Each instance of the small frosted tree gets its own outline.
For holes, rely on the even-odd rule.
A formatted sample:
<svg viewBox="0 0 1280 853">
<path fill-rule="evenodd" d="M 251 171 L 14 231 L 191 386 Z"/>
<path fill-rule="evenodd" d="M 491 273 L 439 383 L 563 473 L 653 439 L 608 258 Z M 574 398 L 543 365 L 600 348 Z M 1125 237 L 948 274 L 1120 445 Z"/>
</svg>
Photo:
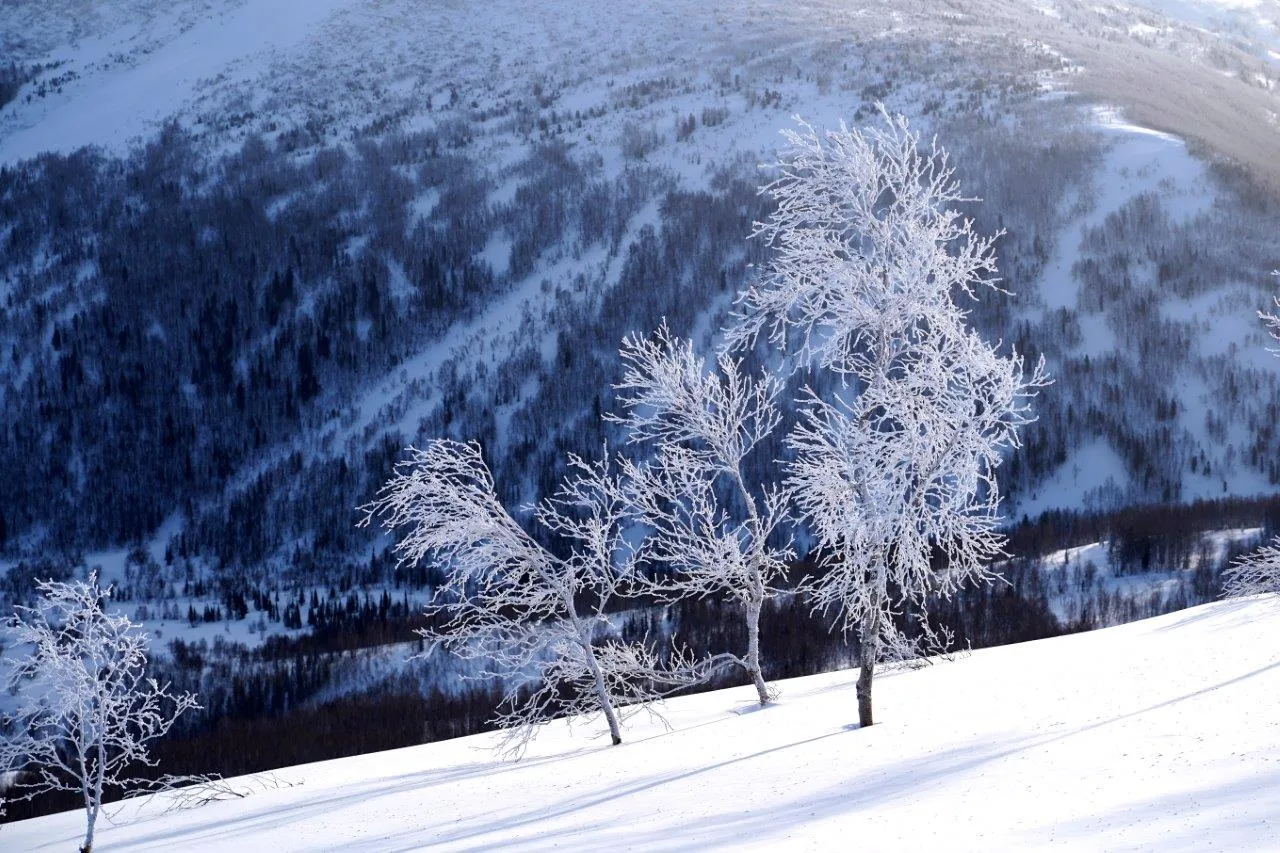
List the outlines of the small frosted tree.
<svg viewBox="0 0 1280 853">
<path fill-rule="evenodd" d="M 432 558 L 446 574 L 426 610 L 429 625 L 418 632 L 430 644 L 427 655 L 440 646 L 479 668 L 467 677 L 499 679 L 505 692 L 495 722 L 507 732 L 501 743 L 508 753 L 519 754 L 543 722 L 560 715 L 604 716 L 614 745 L 621 743 L 620 719 L 688 680 L 697 668 L 678 653 L 671 669 L 653 647 L 614 639 L 606 610 L 626 581 L 631 554 L 623 534 L 628 513 L 625 496 L 607 461 L 588 463 L 571 456 L 571 473 L 556 495 L 535 507 L 536 521 L 571 544 L 571 555 L 559 558 L 534 540 L 501 505 L 478 445 L 441 439 L 410 450 L 376 500 L 364 507 L 363 525 L 379 517 L 388 529 L 408 529 L 395 548 L 403 564 Z"/>
<path fill-rule="evenodd" d="M 892 620 L 904 602 L 923 606 L 928 595 L 947 595 L 966 581 L 992 579 L 987 563 L 1002 551 L 996 471 L 1004 451 L 1017 445 L 1017 429 L 1031 420 L 1030 399 L 1045 382 L 1042 363 L 1026 377 L 1020 356 L 1002 356 L 967 327 L 967 312 L 955 301 L 997 284 L 993 238 L 980 238 L 953 205 L 964 201 L 944 152 L 935 145 L 925 149 L 904 118 L 884 115 L 884 126 L 864 130 L 784 131 L 791 148 L 777 180 L 765 189 L 778 201 L 775 213 L 755 231 L 775 250 L 766 274 L 741 297 L 738 323 L 730 332 L 730 345 L 748 346 L 764 336 L 801 366 L 823 368 L 835 377 L 827 400 L 809 390 L 801 421 L 787 440 L 795 453 L 789 483 L 802 516 L 810 522 L 821 546 L 823 573 L 806 581 L 816 609 L 839 614 L 839 623 L 859 636 L 861 672 L 857 687 L 860 725 L 872 725 L 872 682 L 878 655 L 886 637 L 897 647 Z"/>
<path fill-rule="evenodd" d="M 780 486 L 751 489 L 745 469 L 746 457 L 775 430 L 781 420 L 776 401 L 780 389 L 777 380 L 767 375 L 754 382 L 745 376 L 739 362 L 722 355 L 713 371 L 695 353 L 691 342 L 673 338 L 665 324 L 649 339 L 630 335 L 619 352 L 627 370 L 616 390 L 626 415 L 616 419 L 628 429 L 630 442 L 649 445 L 655 455 L 645 464 L 624 463 L 629 494 L 640 521 L 650 529 L 641 553 L 669 571 L 657 594 L 682 598 L 724 594 L 742 606 L 748 642 L 740 654 L 726 653 L 719 658 L 738 665 L 752 680 L 762 706 L 770 696 L 762 672 L 759 624 L 764 603 L 778 593 L 774 585 L 792 555 L 789 547 L 769 544 L 787 514 L 788 496 Z"/>
<path fill-rule="evenodd" d="M 112 590 L 100 588 L 95 573 L 85 582 L 39 582 L 37 602 L 32 607 L 16 606 L 10 632 L 15 647 L 29 649 L 26 655 L 13 659 L 7 685 L 21 697 L 15 711 L 5 717 L 7 736 L 0 743 L 0 770 L 12 776 L 11 800 L 29 799 L 50 791 L 70 791 L 82 796 L 87 822 L 82 852 L 92 851 L 96 823 L 106 793 L 113 788 L 126 793 L 151 787 L 151 781 L 126 775 L 141 766 L 155 766 L 149 755 L 149 743 L 165 735 L 181 713 L 200 707 L 191 693 L 173 693 L 146 675 L 149 637 L 125 616 L 106 613 L 104 606 Z"/>
<path fill-rule="evenodd" d="M 1250 595 L 1280 592 L 1280 536 L 1270 543 L 1249 554 L 1240 557 L 1223 571 L 1223 596 L 1228 597 L 1241 597 Z M 1258 315 L 1264 322 L 1273 338 L 1280 342 L 1280 315 L 1259 311 Z M 1280 297 L 1274 299 L 1276 308 L 1280 308 Z M 1271 349 L 1273 354 L 1280 355 L 1280 349 Z M 1280 276 L 1280 271 L 1275 271 L 1271 275 Z"/>
</svg>

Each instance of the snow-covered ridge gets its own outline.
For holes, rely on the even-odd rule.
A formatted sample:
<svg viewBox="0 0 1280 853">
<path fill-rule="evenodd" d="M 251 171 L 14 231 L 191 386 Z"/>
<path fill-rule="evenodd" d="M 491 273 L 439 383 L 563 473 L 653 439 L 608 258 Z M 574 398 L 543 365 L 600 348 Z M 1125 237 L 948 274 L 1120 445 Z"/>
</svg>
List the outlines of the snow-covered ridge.
<svg viewBox="0 0 1280 853">
<path fill-rule="evenodd" d="M 225 144 L 249 128 L 278 127 L 320 118 L 335 138 L 391 114 L 419 127 L 434 124 L 430 112 L 493 71 L 509 79 L 543 77 L 550 87 L 578 88 L 588 78 L 627 83 L 634 53 L 664 53 L 687 69 L 698 54 L 771 61 L 796 47 L 842 33 L 851 38 L 916 38 L 1001 43 L 1014 31 L 1058 55 L 1077 72 L 1081 39 L 1122 37 L 1113 58 L 1133 45 L 1156 46 L 1265 90 L 1274 88 L 1274 56 L 1280 49 L 1280 3 L 1273 0 L 1141 0 L 1132 4 L 1037 0 L 993 6 L 984 0 L 964 0 L 956 12 L 942 13 L 928 0 L 865 0 L 855 8 L 836 0 L 781 5 L 763 0 L 741 0 L 715 7 L 675 0 L 644 4 L 500 0 L 470 9 L 464 3 L 422 4 L 408 0 L 190 0 L 112 0 L 91 4 L 57 1 L 0 6 L 0 57 L 41 68 L 12 105 L 0 109 L 0 163 L 94 143 L 120 153 L 171 118 L 201 125 Z M 581 91 L 561 103 L 571 111 L 591 104 Z"/>
<path fill-rule="evenodd" d="M 252 795 L 177 812 L 161 797 L 119 806 L 99 835 L 103 851 L 303 851 L 635 849 L 654 850 L 830 849 L 851 844 L 877 850 L 1276 850 L 1280 794 L 1273 769 L 1280 760 L 1280 712 L 1273 699 L 1280 688 L 1280 600 L 1270 597 L 1213 604 L 1117 628 L 995 649 L 882 679 L 879 696 L 882 723 L 858 731 L 851 673 L 839 672 L 782 682 L 778 704 L 757 712 L 749 686 L 669 701 L 663 721 L 634 722 L 620 747 L 610 747 L 597 730 L 560 722 L 547 727 L 520 762 L 501 761 L 489 751 L 493 734 L 281 770 L 266 782 L 233 781 Z M 8 850 L 67 850 L 75 843 L 83 815 L 70 812 L 8 825 L 0 833 Z"/>
</svg>

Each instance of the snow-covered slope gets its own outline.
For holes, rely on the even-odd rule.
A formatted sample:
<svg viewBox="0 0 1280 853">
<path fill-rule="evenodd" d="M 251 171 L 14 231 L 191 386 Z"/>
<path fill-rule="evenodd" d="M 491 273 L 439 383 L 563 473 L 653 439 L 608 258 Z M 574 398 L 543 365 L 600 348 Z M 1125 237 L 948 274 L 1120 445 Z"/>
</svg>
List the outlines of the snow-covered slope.
<svg viewBox="0 0 1280 853">
<path fill-rule="evenodd" d="M 199 17 L 162 9 L 140 21 L 136 10 L 99 10 L 101 31 L 50 51 L 42 61 L 59 65 L 52 78 L 66 80 L 26 111 L 14 106 L 8 119 L 9 132 L 0 145 L 0 162 L 30 157 L 49 150 L 66 151 L 94 143 L 120 152 L 188 105 L 203 88 L 258 78 L 271 63 L 313 37 L 316 29 L 341 0 L 278 0 L 272 3 L 214 4 Z M 15 4 L 6 16 L 13 27 L 37 26 L 41 14 L 65 18 L 69 10 L 32 10 L 36 4 Z"/>
<path fill-rule="evenodd" d="M 1146 7 L 1172 18 L 1230 36 L 1260 43 L 1266 50 L 1265 57 L 1274 62 L 1280 62 L 1280 3 L 1275 0 L 1136 0 L 1134 5 Z"/>
<path fill-rule="evenodd" d="M 1280 480 L 1280 375 L 1255 312 L 1271 303 L 1280 214 L 1250 200 L 1258 184 L 1212 164 L 1213 130 L 1274 166 L 1276 98 L 1264 50 L 1133 5 L 1077 0 L 720 0 L 491 0 L 53 0 L 0 4 L 0 475 L 0 594 L 26 595 L 31 577 L 103 567 L 128 613 L 151 629 L 161 655 L 173 639 L 197 643 L 218 661 L 238 661 L 270 636 L 335 644 L 368 627 L 364 642 L 407 641 L 427 571 L 393 573 L 383 540 L 352 526 L 404 445 L 440 435 L 482 442 L 511 507 L 550 493 L 566 452 L 594 453 L 609 436 L 598 415 L 609 407 L 619 339 L 667 321 L 707 349 L 764 247 L 745 238 L 764 203 L 755 192 L 794 113 L 820 124 L 873 122 L 876 101 L 907 114 L 953 152 L 985 234 L 1004 228 L 999 265 L 1014 298 L 979 305 L 984 332 L 1046 358 L 1057 383 L 1042 396 L 1024 448 L 1007 466 L 1010 517 L 1269 493 Z M 368 689 L 370 682 L 337 675 L 303 704 Z M 1160 564 L 1157 591 L 1190 568 Z M 1114 588 L 1101 583 L 1074 596 L 1085 603 Z M 1217 121 L 1230 106 L 1240 126 Z M 135 544 L 151 559 L 128 563 Z"/>
<path fill-rule="evenodd" d="M 879 724 L 857 730 L 852 673 L 841 672 L 783 682 L 776 707 L 753 709 L 749 687 L 670 701 L 666 721 L 632 725 L 621 748 L 603 744 L 595 726 L 552 725 L 519 763 L 495 759 L 484 736 L 282 770 L 277 778 L 295 786 L 260 790 L 246 798 L 168 814 L 159 800 L 128 804 L 99 835 L 101 851 L 310 851 L 631 849 L 650 851 L 698 849 L 1028 850 L 1280 850 L 1280 651 L 1280 599 L 1223 602 L 1112 629 L 978 652 L 965 659 L 881 678 L 876 695 Z M 83 817 L 67 812 L 0 829 L 4 850 L 71 850 Z"/>
<path fill-rule="evenodd" d="M 1107 144 L 1101 170 L 1095 178 L 1095 196 L 1085 212 L 1068 222 L 1037 283 L 1041 305 L 1026 312 L 1031 318 L 1047 309 L 1077 313 L 1079 338 L 1064 349 L 1063 358 L 1103 360 L 1127 356 L 1136 373 L 1156 373 L 1153 360 L 1126 327 L 1135 313 L 1132 305 L 1112 305 L 1110 312 L 1088 298 L 1079 269 L 1081 260 L 1089 257 L 1088 232 L 1101 233 L 1137 199 L 1156 200 L 1172 227 L 1192 230 L 1224 204 L 1204 162 L 1192 155 L 1183 139 L 1127 123 L 1112 109 L 1095 109 L 1095 125 Z M 1215 404 L 1207 363 L 1230 352 L 1230 360 L 1267 374 L 1276 368 L 1255 315 L 1223 304 L 1233 299 L 1249 301 L 1248 286 L 1223 276 L 1209 292 L 1185 297 L 1165 285 L 1156 264 L 1137 263 L 1122 272 L 1128 293 L 1158 292 L 1159 316 L 1188 331 L 1187 363 L 1174 369 L 1170 384 L 1181 401 L 1181 414 L 1170 419 L 1188 442 L 1211 447 L 1204 416 Z M 1080 442 L 1042 483 L 1011 501 L 1011 515 L 1035 516 L 1048 509 L 1108 508 L 1149 500 L 1132 478 L 1125 460 L 1104 440 Z M 1260 471 L 1232 463 L 1237 452 L 1224 442 L 1211 452 L 1209 464 L 1181 473 L 1181 500 L 1211 500 L 1228 492 L 1237 495 L 1264 495 L 1274 488 Z M 1231 443 L 1246 446 L 1251 438 L 1248 429 L 1234 428 Z M 1136 250 L 1136 244 L 1121 238 L 1110 251 Z M 1097 395 L 1095 386 L 1085 395 Z"/>
</svg>

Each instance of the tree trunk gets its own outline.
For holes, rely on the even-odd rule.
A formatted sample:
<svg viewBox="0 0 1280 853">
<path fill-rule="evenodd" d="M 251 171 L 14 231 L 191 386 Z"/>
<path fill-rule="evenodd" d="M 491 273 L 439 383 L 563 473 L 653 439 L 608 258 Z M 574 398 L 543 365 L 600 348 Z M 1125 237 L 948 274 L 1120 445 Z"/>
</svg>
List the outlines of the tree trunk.
<svg viewBox="0 0 1280 853">
<path fill-rule="evenodd" d="M 859 724 L 862 729 L 873 725 L 872 687 L 875 665 L 878 654 L 880 634 L 879 622 L 881 615 L 877 609 L 863 624 L 860 639 L 860 675 L 856 685 L 856 693 L 858 701 Z"/>
<path fill-rule="evenodd" d="M 613 745 L 619 745 L 622 741 L 618 719 L 605 685 L 603 675 L 599 668 L 595 667 L 596 688 L 599 701 L 608 724 Z"/>
<path fill-rule="evenodd" d="M 860 727 L 864 728 L 873 725 L 872 700 L 872 683 L 874 671 L 874 659 L 868 660 L 864 659 L 861 665 L 860 675 L 856 685 L 856 690 L 858 702 L 859 722 Z"/>
<path fill-rule="evenodd" d="M 760 661 L 759 622 L 762 606 L 760 602 L 753 601 L 747 605 L 748 648 L 746 662 L 746 670 L 752 678 L 758 696 L 759 704 L 764 707 L 769 701 L 768 689 L 762 675 Z"/>
<path fill-rule="evenodd" d="M 87 809 L 87 827 L 84 842 L 80 849 L 80 853 L 91 853 L 94 841 L 94 833 L 97 815 L 97 807 Z"/>
<path fill-rule="evenodd" d="M 84 840 L 79 853 L 91 853 L 93 845 L 96 821 L 102 800 L 102 782 L 104 747 L 100 739 L 96 747 L 99 763 L 93 768 L 85 755 L 84 746 L 79 747 L 79 767 L 81 775 L 82 794 L 86 813 L 86 831 Z M 83 744 L 84 724 L 82 720 L 81 728 Z"/>
<path fill-rule="evenodd" d="M 609 694 L 603 672 L 596 657 L 592 643 L 592 630 L 579 619 L 572 593 L 566 590 L 562 590 L 564 605 L 569 618 L 574 626 L 587 665 L 593 677 L 594 688 L 598 702 L 608 724 L 613 746 L 619 745 L 622 741 L 618 719 Z"/>
<path fill-rule="evenodd" d="M 745 667 L 752 680 L 757 692 L 759 704 L 764 707 L 769 701 L 768 688 L 763 678 L 760 660 L 759 621 L 767 591 L 761 565 L 762 557 L 758 550 L 751 564 L 750 585 L 747 601 L 748 648 Z M 748 510 L 753 547 L 759 549 L 764 548 L 765 533 L 757 511 L 755 499 L 747 487 L 739 465 L 735 470 L 734 481 Z"/>
<path fill-rule="evenodd" d="M 617 715 L 607 689 L 603 673 L 599 665 L 589 640 L 583 640 L 582 645 L 587 662 L 593 676 L 597 700 L 602 710 L 608 724 L 613 745 L 619 745 L 622 741 Z"/>
</svg>

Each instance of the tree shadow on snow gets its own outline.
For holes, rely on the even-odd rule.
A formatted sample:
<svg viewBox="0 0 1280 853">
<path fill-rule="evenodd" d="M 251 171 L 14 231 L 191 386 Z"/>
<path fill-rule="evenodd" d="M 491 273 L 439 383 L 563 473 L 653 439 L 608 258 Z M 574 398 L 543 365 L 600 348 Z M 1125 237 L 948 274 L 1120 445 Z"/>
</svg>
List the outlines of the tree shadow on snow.
<svg viewBox="0 0 1280 853">
<path fill-rule="evenodd" d="M 1201 622 L 1216 620 L 1224 620 L 1223 628 L 1260 619 L 1268 619 L 1280 616 L 1280 595 L 1270 594 L 1266 595 L 1229 599 L 1217 603 L 1217 606 L 1197 608 L 1195 612 L 1185 613 L 1181 617 L 1159 627 L 1156 631 L 1165 632 Z M 1254 611 L 1246 618 L 1242 611 Z"/>
<path fill-rule="evenodd" d="M 617 816 L 602 807 L 610 803 L 836 737 L 857 737 L 857 733 L 842 728 L 712 763 L 630 779 L 596 791 L 569 790 L 558 802 L 536 801 L 517 813 L 464 815 L 449 825 L 438 822 L 342 844 L 345 851 L 401 853 L 445 844 L 464 851 L 502 847 L 535 850 L 580 846 L 606 850 L 611 844 L 659 852 L 732 844 L 745 838 L 766 839 L 813 820 L 876 807 L 984 765 L 1186 701 L 1280 668 L 1279 661 L 1250 672 L 1181 696 L 1064 731 L 978 742 L 853 774 L 816 796 L 756 809 L 726 810 L 675 826 L 663 822 L 652 830 L 618 823 Z M 600 757 L 616 747 L 603 746 L 514 762 L 493 761 L 394 775 L 320 793 L 317 797 L 281 804 L 267 794 L 255 812 L 229 818 L 215 803 L 196 820 L 126 839 L 131 846 L 172 844 L 175 850 L 195 843 L 236 839 L 250 840 L 255 832 L 296 824 L 324 816 L 336 817 L 340 812 L 378 798 L 413 792 L 427 823 L 431 818 L 431 789 L 475 777 L 505 775 L 530 770 L 529 789 L 545 788 L 554 764 L 578 758 Z M 726 716 L 681 731 L 734 719 Z M 563 818 L 571 818 L 562 826 L 548 825 Z"/>
<path fill-rule="evenodd" d="M 477 777 L 494 776 L 525 771 L 537 771 L 547 765 L 597 753 L 612 747 L 603 745 L 595 748 L 581 748 L 558 754 L 513 761 L 496 758 L 492 760 L 378 777 L 320 792 L 314 797 L 308 797 L 305 778 L 295 787 L 278 789 L 283 795 L 292 792 L 305 798 L 293 803 L 274 803 L 273 790 L 254 795 L 254 799 L 262 797 L 261 806 L 249 814 L 241 814 L 228 819 L 216 803 L 201 807 L 199 819 L 192 819 L 189 813 L 180 826 L 159 828 L 152 832 L 133 835 L 127 840 L 130 846 L 174 844 L 171 849 L 180 849 L 187 844 L 252 836 L 263 829 L 301 822 L 382 797 L 416 790 L 427 796 L 433 788 Z M 162 820 L 173 815 L 160 814 L 145 821 Z M 119 824 L 123 829 L 131 824 Z"/>
<path fill-rule="evenodd" d="M 820 795 L 765 808 L 724 811 L 677 825 L 663 824 L 648 832 L 634 826 L 620 826 L 615 815 L 604 813 L 593 819 L 589 812 L 606 803 L 777 753 L 848 734 L 843 729 L 685 771 L 656 775 L 585 797 L 574 797 L 556 805 L 539 804 L 518 815 L 497 817 L 440 833 L 424 828 L 385 838 L 377 845 L 349 849 L 407 852 L 435 844 L 451 844 L 458 850 L 486 850 L 500 843 L 505 849 L 547 850 L 584 845 L 600 850 L 616 846 L 660 852 L 734 845 L 748 838 L 757 842 L 786 833 L 794 827 L 836 815 L 871 809 L 907 797 L 922 789 L 998 761 L 1159 710 L 1280 668 L 1280 661 L 1251 672 L 1181 696 L 1063 731 L 975 743 L 851 775 Z M 582 817 L 565 826 L 536 829 L 539 824 L 572 815 Z M 527 835 L 519 831 L 535 829 Z"/>
<path fill-rule="evenodd" d="M 1121 804 L 1110 810 L 1055 823 L 1027 833 L 1028 845 L 1049 840 L 1077 839 L 1100 829 L 1116 829 L 1125 834 L 1125 847 L 1135 848 L 1141 846 L 1167 853 L 1175 851 L 1201 851 L 1210 846 L 1223 850 L 1257 850 L 1261 843 L 1274 844 L 1274 827 L 1280 823 L 1280 771 L 1272 770 L 1213 786 L 1174 792 Z"/>
<path fill-rule="evenodd" d="M 593 794 L 571 796 L 557 804 L 541 803 L 520 813 L 443 831 L 427 828 L 406 831 L 363 844 L 357 843 L 344 845 L 345 851 L 378 851 L 388 853 L 407 853 L 435 845 L 474 843 L 454 849 L 469 850 L 491 850 L 498 846 L 537 849 L 542 846 L 561 848 L 563 840 L 576 839 L 585 847 L 600 849 L 607 838 L 593 833 L 619 829 L 608 815 L 595 822 L 575 823 L 564 828 L 540 830 L 530 835 L 512 837 L 511 832 L 567 816 L 582 813 L 611 802 L 742 763 L 846 734 L 845 730 L 837 730 L 687 770 L 657 774 L 621 784 Z M 626 844 L 633 844 L 631 830 L 627 828 Z M 636 849 L 645 849 L 643 843 Z"/>
</svg>

